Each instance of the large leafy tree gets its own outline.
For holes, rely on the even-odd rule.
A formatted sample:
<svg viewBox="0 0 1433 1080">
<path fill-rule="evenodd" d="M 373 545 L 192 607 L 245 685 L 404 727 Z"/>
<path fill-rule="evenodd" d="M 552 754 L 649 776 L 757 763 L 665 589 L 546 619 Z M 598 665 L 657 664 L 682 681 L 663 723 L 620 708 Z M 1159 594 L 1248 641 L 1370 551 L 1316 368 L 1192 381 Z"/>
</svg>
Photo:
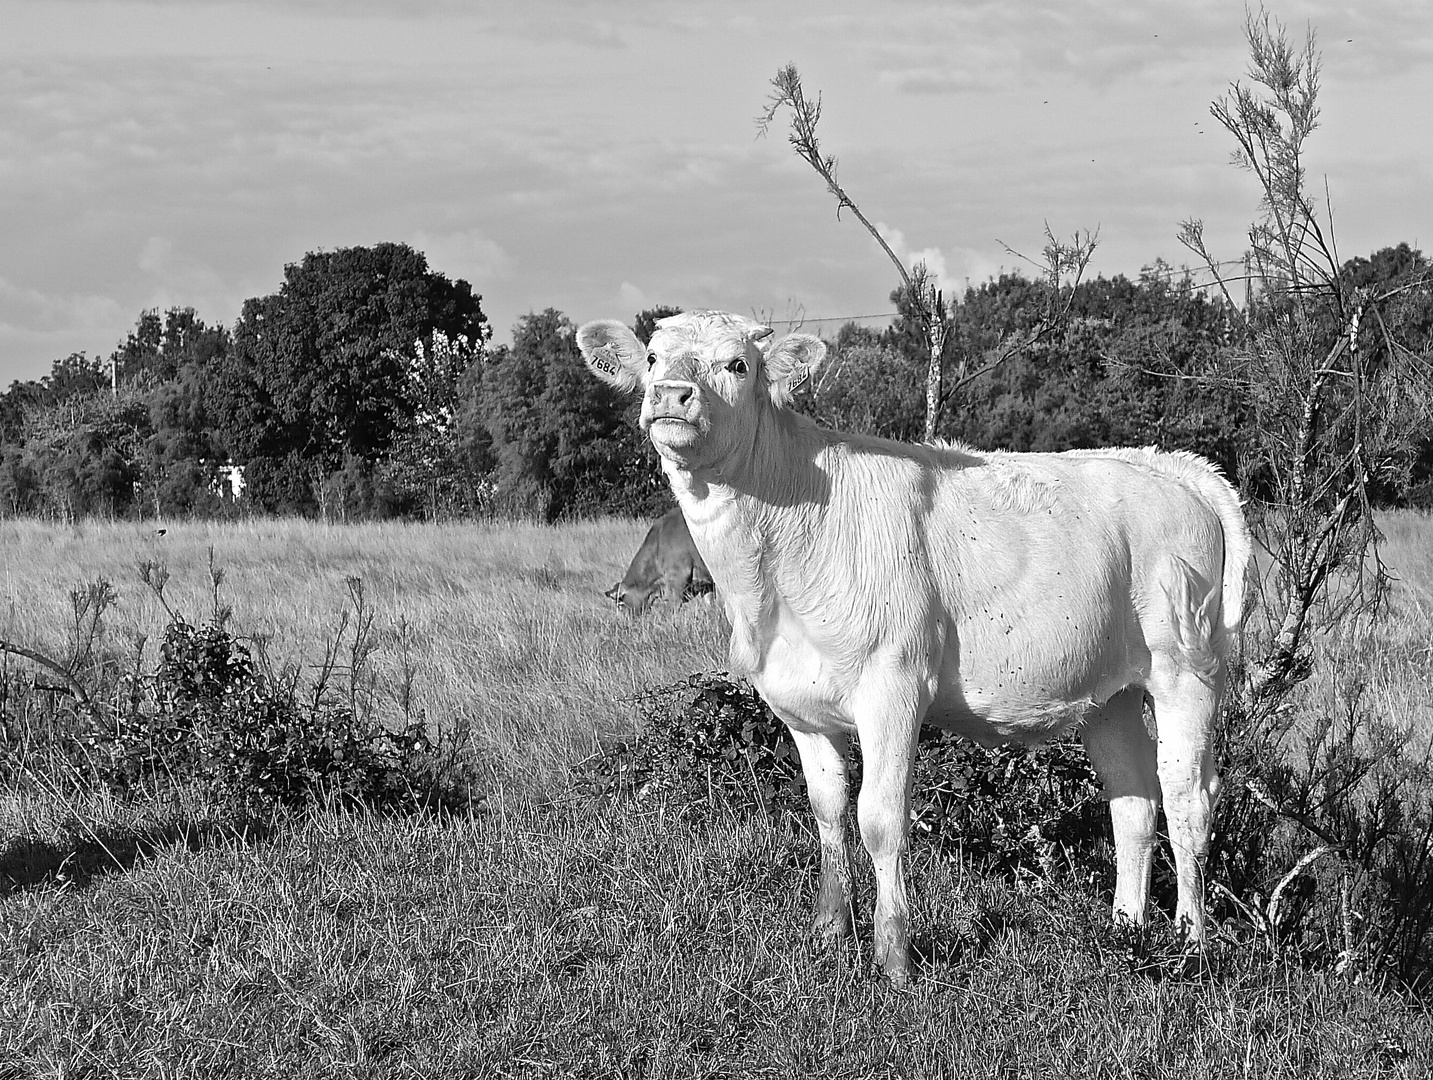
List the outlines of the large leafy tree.
<svg viewBox="0 0 1433 1080">
<path fill-rule="evenodd" d="M 661 504 L 662 489 L 644 439 L 616 392 L 589 377 L 575 343 L 575 327 L 565 315 L 551 308 L 522 317 L 515 329 L 512 347 L 498 350 L 484 367 L 480 392 L 480 412 L 491 442 L 500 502 L 507 510 L 548 520 L 584 513 L 613 512 L 649 513 Z M 656 309 L 637 318 L 645 328 L 672 309 Z"/>
<path fill-rule="evenodd" d="M 1421 251 L 1403 243 L 1377 251 L 1368 258 L 1356 257 L 1343 266 L 1343 276 L 1349 287 L 1369 295 L 1383 295 L 1385 299 L 1376 323 L 1389 340 L 1400 343 L 1402 364 L 1410 370 L 1413 393 L 1426 402 L 1433 399 L 1433 266 Z M 1379 485 L 1378 494 L 1382 501 L 1433 509 L 1433 430 L 1426 429 L 1420 434 L 1415 433 L 1411 454 L 1403 456 L 1402 467 Z"/>
<path fill-rule="evenodd" d="M 173 307 L 162 314 L 156 309 L 142 312 L 133 328 L 111 356 L 110 363 L 117 393 L 140 395 L 148 406 L 149 417 L 132 462 L 142 512 L 152 512 L 155 516 L 217 512 L 221 507 L 219 474 L 228 457 L 214 387 L 229 348 L 230 338 L 225 326 L 208 326 L 192 307 Z"/>
<path fill-rule="evenodd" d="M 148 410 L 144 396 L 127 390 L 115 397 L 107 387 L 84 394 L 73 394 L 53 403 L 33 403 L 25 414 L 21 436 L 0 455 L 0 509 L 12 513 L 39 513 L 69 521 L 88 515 L 111 517 L 127 515 L 133 509 L 139 477 L 136 465 L 139 449 L 148 430 Z"/>
<path fill-rule="evenodd" d="M 174 379 L 187 369 L 206 368 L 219 362 L 228 350 L 229 335 L 225 326 L 207 326 L 192 307 L 172 307 L 161 315 L 157 308 L 142 312 L 134 328 L 111 357 L 111 364 L 117 384 L 138 380 L 159 381 Z"/>
<path fill-rule="evenodd" d="M 479 355 L 489 333 L 479 300 L 467 282 L 429 270 L 425 256 L 405 244 L 386 243 L 307 254 L 300 263 L 288 265 L 279 292 L 247 301 L 237 322 L 223 380 L 228 441 L 237 461 L 251 466 L 248 480 L 255 499 L 267 509 L 311 509 L 324 478 L 347 462 L 370 468 L 387 453 L 398 435 L 437 404 L 452 409 L 463 370 Z M 444 371 L 430 370 L 432 357 L 444 357 Z M 434 335 L 439 335 L 445 347 L 435 350 Z"/>
<path fill-rule="evenodd" d="M 135 478 L 133 459 L 145 411 L 143 403 L 133 395 L 115 399 L 102 362 L 77 352 L 54 362 L 50 374 L 38 380 L 13 383 L 0 402 L 0 513 L 43 513 L 69 520 L 88 514 L 111 516 L 127 513 L 132 502 Z"/>
<path fill-rule="evenodd" d="M 842 327 L 815 379 L 803 387 L 797 404 L 821 424 L 837 429 L 905 441 L 921 439 L 924 410 L 922 383 L 925 361 L 925 342 L 919 337 L 876 332 L 852 323 Z"/>
<path fill-rule="evenodd" d="M 53 362 L 50 374 L 38 380 L 14 381 L 7 392 L 0 396 L 0 443 L 16 443 L 22 441 L 26 430 L 27 418 L 41 410 L 91 396 L 109 386 L 101 361 L 89 359 L 84 352 L 77 352 Z"/>
<path fill-rule="evenodd" d="M 1134 280 L 1121 275 L 1084 281 L 1071 291 L 1066 320 L 1042 340 L 996 367 L 967 391 L 967 408 L 947 418 L 949 433 L 983 447 L 1044 451 L 1116 445 L 1152 445 L 1199 451 L 1233 471 L 1245 421 L 1226 386 L 1178 378 L 1177 373 L 1196 361 L 1207 363 L 1227 332 L 1228 320 L 1222 303 L 1208 301 L 1186 276 L 1157 263 Z M 1006 276 L 970 291 L 957 309 L 955 335 L 964 348 L 976 353 L 992 347 L 1043 303 L 1035 291 L 1019 277 Z"/>
</svg>

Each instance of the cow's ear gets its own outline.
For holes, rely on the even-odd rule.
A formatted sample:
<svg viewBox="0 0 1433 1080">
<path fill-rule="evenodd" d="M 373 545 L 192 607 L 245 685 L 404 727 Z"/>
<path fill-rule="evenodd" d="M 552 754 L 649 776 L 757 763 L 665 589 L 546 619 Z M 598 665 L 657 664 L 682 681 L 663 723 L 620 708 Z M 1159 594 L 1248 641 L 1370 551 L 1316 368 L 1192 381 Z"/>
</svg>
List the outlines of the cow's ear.
<svg viewBox="0 0 1433 1080">
<path fill-rule="evenodd" d="M 646 370 L 646 351 L 629 327 L 616 320 L 597 320 L 585 324 L 577 331 L 577 342 L 587 366 L 600 379 L 622 392 L 630 392 L 640 385 L 642 372 Z"/>
<path fill-rule="evenodd" d="M 772 401 L 779 406 L 789 405 L 794 392 L 818 367 L 826 355 L 826 344 L 812 334 L 792 333 L 770 345 L 765 355 L 766 377 Z"/>
</svg>

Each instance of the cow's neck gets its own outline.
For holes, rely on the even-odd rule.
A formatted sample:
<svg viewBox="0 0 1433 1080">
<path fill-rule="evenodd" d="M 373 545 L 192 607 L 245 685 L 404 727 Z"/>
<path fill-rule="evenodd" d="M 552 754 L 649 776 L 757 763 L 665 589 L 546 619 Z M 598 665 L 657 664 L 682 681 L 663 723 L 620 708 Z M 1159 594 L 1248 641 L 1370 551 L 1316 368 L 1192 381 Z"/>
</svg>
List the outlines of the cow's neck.
<svg viewBox="0 0 1433 1080">
<path fill-rule="evenodd" d="M 776 632 L 784 585 L 811 571 L 808 555 L 826 512 L 830 482 L 818 456 L 826 441 L 812 423 L 791 414 L 768 408 L 760 410 L 757 431 L 744 452 L 729 455 L 719 467 L 686 469 L 664 460 L 663 468 L 732 622 L 732 664 L 741 671 L 759 672 L 770 636 Z"/>
</svg>

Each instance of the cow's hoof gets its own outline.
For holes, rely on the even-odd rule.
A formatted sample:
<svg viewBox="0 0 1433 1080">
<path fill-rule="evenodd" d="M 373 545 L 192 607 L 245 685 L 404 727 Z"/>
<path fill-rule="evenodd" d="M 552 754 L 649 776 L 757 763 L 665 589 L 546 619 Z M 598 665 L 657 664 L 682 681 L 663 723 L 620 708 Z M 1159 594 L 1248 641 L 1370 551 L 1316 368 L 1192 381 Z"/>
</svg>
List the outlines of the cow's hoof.
<svg viewBox="0 0 1433 1080">
<path fill-rule="evenodd" d="M 904 990 L 909 987 L 911 979 L 911 954 L 908 944 L 903 942 L 899 944 L 891 944 L 882 949 L 878 942 L 874 958 L 878 970 L 893 989 Z"/>
<path fill-rule="evenodd" d="M 882 975 L 893 990 L 904 991 L 910 989 L 911 978 L 909 962 L 897 964 L 885 964 L 882 969 Z"/>
</svg>

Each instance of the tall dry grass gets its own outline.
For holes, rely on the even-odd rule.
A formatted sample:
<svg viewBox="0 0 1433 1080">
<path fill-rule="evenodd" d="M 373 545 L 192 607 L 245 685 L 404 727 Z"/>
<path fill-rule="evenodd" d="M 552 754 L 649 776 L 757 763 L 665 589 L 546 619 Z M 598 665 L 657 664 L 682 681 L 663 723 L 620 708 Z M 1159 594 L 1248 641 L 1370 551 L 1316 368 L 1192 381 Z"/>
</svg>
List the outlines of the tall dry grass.
<svg viewBox="0 0 1433 1080">
<path fill-rule="evenodd" d="M 152 660 L 167 613 L 138 577 L 141 563 L 161 561 L 172 575 L 165 596 L 193 622 L 207 618 L 212 605 L 209 560 L 224 572 L 219 598 L 233 608 L 233 629 L 263 640 L 275 663 L 315 667 L 338 632 L 349 600 L 346 578 L 358 577 L 376 617 L 372 665 L 379 717 L 396 724 L 410 710 L 436 727 L 469 729 L 502 780 L 527 793 L 558 791 L 572 762 L 590 753 L 601 737 L 629 733 L 636 718 L 628 699 L 643 688 L 725 666 L 725 630 L 718 604 L 705 600 L 633 619 L 614 609 L 601 591 L 622 575 L 649 523 L 609 518 L 552 527 L 518 523 L 326 525 L 293 519 L 226 523 L 175 523 L 161 535 L 147 523 L 83 523 L 69 527 L 26 521 L 0 521 L 0 638 L 62 654 L 72 620 L 68 596 L 74 585 L 103 576 L 117 588 L 120 600 L 106 618 L 103 646 L 119 658 L 143 649 Z M 1433 516 L 1402 511 L 1383 516 L 1384 558 L 1396 577 L 1386 617 L 1372 626 L 1347 622 L 1327 632 L 1314 676 L 1299 695 L 1300 710 L 1342 714 L 1355 687 L 1363 710 L 1425 736 L 1433 733 Z"/>
<path fill-rule="evenodd" d="M 69 528 L 28 521 L 0 521 L 0 637 L 53 654 L 65 654 L 72 618 L 68 593 L 76 584 L 102 577 L 114 585 L 120 597 L 105 619 L 102 646 L 119 659 L 143 650 L 152 662 L 168 615 L 139 577 L 141 563 L 160 561 L 171 574 L 164 596 L 193 623 L 211 614 L 210 552 L 223 577 L 219 600 L 233 608 L 232 629 L 263 641 L 273 662 L 314 669 L 339 631 L 350 602 L 346 578 L 358 577 L 375 618 L 371 667 L 379 717 L 396 724 L 409 712 L 440 728 L 467 728 L 500 779 L 529 794 L 560 789 L 569 764 L 592 752 L 599 738 L 632 731 L 634 692 L 725 663 L 725 633 L 717 606 L 707 599 L 633 619 L 615 608 L 601 592 L 621 576 L 649 525 L 644 521 L 609 519 L 549 527 L 527 524 L 406 524 L 324 525 L 298 520 L 173 524 L 161 536 L 154 528 L 130 523 L 85 523 Z"/>
<path fill-rule="evenodd" d="M 1394 579 L 1384 607 L 1373 620 L 1349 617 L 1321 630 L 1314 638 L 1314 664 L 1310 678 L 1293 696 L 1294 707 L 1307 721 L 1329 716 L 1346 717 L 1350 711 L 1410 732 L 1422 744 L 1433 738 L 1433 515 L 1412 510 L 1381 514 L 1378 523 L 1384 537 L 1379 554 Z M 1251 630 L 1267 619 L 1263 612 L 1256 610 L 1250 620 Z"/>
</svg>

